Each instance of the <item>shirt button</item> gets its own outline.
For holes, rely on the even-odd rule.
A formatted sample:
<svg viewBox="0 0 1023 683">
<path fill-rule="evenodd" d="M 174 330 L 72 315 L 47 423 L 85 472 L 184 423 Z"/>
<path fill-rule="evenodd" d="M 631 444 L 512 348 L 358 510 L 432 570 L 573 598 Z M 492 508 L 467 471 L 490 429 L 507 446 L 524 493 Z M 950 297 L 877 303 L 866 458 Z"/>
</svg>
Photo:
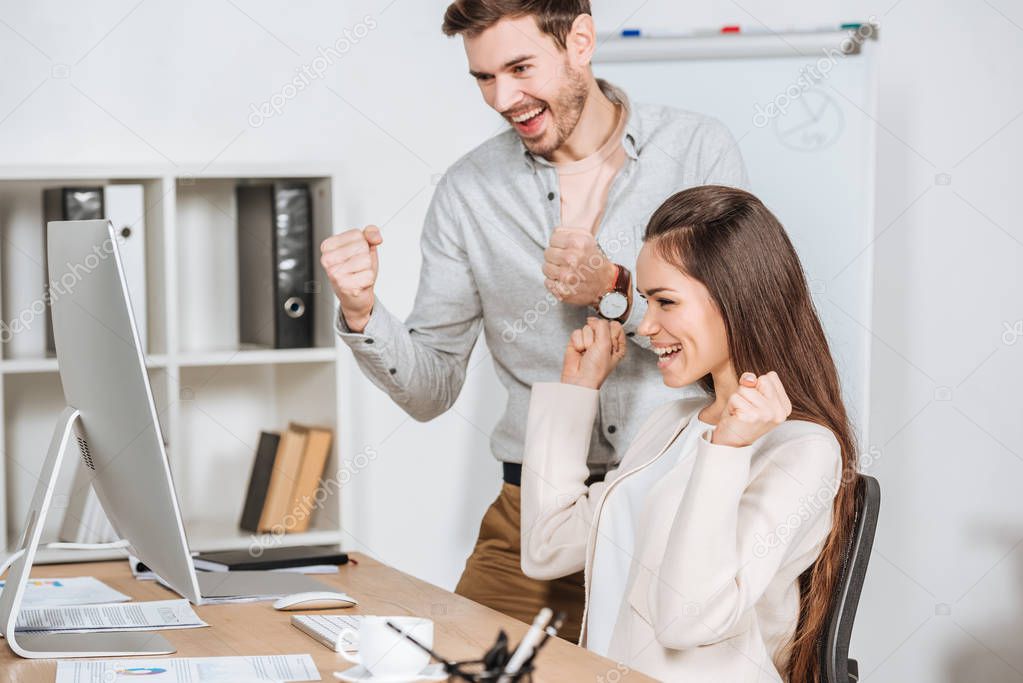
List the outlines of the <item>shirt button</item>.
<svg viewBox="0 0 1023 683">
<path fill-rule="evenodd" d="M 625 334 L 628 337 L 633 337 L 635 336 L 635 332 L 629 332 Z"/>
<path fill-rule="evenodd" d="M 609 425 L 607 429 L 608 433 L 613 434 L 617 431 L 617 429 L 615 425 Z"/>
<path fill-rule="evenodd" d="M 366 344 L 372 344 L 374 343 L 374 339 L 370 338 L 367 338 L 365 341 Z"/>
<path fill-rule="evenodd" d="M 554 201 L 553 200 L 555 199 L 556 195 L 554 192 L 549 192 L 547 196 L 548 200 Z"/>
<path fill-rule="evenodd" d="M 395 375 L 397 371 L 396 368 L 391 368 L 390 367 L 389 372 L 391 375 Z"/>
</svg>

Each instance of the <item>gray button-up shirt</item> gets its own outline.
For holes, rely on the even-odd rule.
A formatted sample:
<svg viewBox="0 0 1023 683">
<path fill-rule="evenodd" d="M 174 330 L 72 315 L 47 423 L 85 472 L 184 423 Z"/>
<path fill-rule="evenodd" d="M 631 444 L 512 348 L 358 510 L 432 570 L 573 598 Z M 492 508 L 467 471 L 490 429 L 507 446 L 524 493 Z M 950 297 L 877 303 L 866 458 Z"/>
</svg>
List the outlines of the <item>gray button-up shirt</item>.
<svg viewBox="0 0 1023 683">
<path fill-rule="evenodd" d="M 471 351 L 482 329 L 500 380 L 508 392 L 507 408 L 490 438 L 493 454 L 503 462 L 521 463 L 531 385 L 538 381 L 558 381 L 570 331 L 583 326 L 592 309 L 560 302 L 545 289 L 541 268 L 552 231 L 560 224 L 559 179 L 554 165 L 529 153 L 513 129 L 491 138 L 454 163 L 437 186 L 421 236 L 423 263 L 414 309 L 404 324 L 377 301 L 363 334 L 351 333 L 340 316 L 337 329 L 366 375 L 416 420 L 427 421 L 451 408 L 462 388 Z M 629 118 L 623 140 L 627 160 L 612 183 L 596 239 L 610 259 L 634 271 L 647 220 L 665 199 L 684 188 L 707 184 L 746 186 L 746 174 L 737 144 L 724 125 L 706 116 L 666 107 L 629 103 L 623 92 L 600 80 L 605 95 L 626 106 Z M 634 344 L 600 390 L 600 409 L 591 444 L 589 462 L 593 471 L 603 471 L 617 463 L 650 411 L 665 402 L 702 391 L 695 385 L 681 390 L 665 387 L 646 339 L 634 333 L 646 310 L 645 302 L 636 296 L 625 328 Z M 399 273 L 388 273 L 383 262 L 380 277 L 397 277 Z"/>
</svg>

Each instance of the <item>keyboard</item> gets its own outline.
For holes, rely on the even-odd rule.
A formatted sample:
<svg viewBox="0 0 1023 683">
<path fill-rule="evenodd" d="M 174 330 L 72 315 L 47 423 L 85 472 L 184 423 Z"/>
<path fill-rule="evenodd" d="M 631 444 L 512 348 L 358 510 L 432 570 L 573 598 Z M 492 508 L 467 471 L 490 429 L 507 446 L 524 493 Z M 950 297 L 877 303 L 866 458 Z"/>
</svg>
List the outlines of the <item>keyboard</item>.
<svg viewBox="0 0 1023 683">
<path fill-rule="evenodd" d="M 357 642 L 342 637 L 342 631 L 348 628 L 358 632 L 362 617 L 360 616 L 326 615 L 292 615 L 291 624 L 296 627 L 331 650 L 338 652 L 354 652 L 358 650 Z"/>
</svg>

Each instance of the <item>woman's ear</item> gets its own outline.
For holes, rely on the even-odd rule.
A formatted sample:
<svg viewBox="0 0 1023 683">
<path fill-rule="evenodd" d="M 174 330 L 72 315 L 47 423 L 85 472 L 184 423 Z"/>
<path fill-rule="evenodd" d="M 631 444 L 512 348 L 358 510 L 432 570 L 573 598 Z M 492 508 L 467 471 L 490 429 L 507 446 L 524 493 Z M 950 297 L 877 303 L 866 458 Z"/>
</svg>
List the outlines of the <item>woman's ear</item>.
<svg viewBox="0 0 1023 683">
<path fill-rule="evenodd" d="M 595 26 L 592 16 L 588 14 L 580 14 L 575 20 L 567 36 L 566 45 L 569 58 L 574 65 L 578 67 L 589 66 L 596 48 L 596 33 Z"/>
</svg>

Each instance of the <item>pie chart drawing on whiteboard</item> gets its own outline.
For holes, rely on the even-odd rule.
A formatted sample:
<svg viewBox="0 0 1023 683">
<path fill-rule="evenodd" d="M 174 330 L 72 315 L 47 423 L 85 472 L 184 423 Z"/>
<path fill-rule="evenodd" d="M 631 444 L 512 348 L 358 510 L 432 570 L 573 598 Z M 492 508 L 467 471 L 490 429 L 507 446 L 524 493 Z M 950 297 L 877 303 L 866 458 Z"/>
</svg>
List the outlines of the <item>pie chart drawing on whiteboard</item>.
<svg viewBox="0 0 1023 683">
<path fill-rule="evenodd" d="M 818 89 L 806 91 L 794 102 L 785 114 L 775 119 L 775 132 L 782 145 L 793 150 L 805 152 L 812 152 L 826 148 L 839 139 L 844 128 L 844 115 L 838 103 L 830 96 Z"/>
</svg>

